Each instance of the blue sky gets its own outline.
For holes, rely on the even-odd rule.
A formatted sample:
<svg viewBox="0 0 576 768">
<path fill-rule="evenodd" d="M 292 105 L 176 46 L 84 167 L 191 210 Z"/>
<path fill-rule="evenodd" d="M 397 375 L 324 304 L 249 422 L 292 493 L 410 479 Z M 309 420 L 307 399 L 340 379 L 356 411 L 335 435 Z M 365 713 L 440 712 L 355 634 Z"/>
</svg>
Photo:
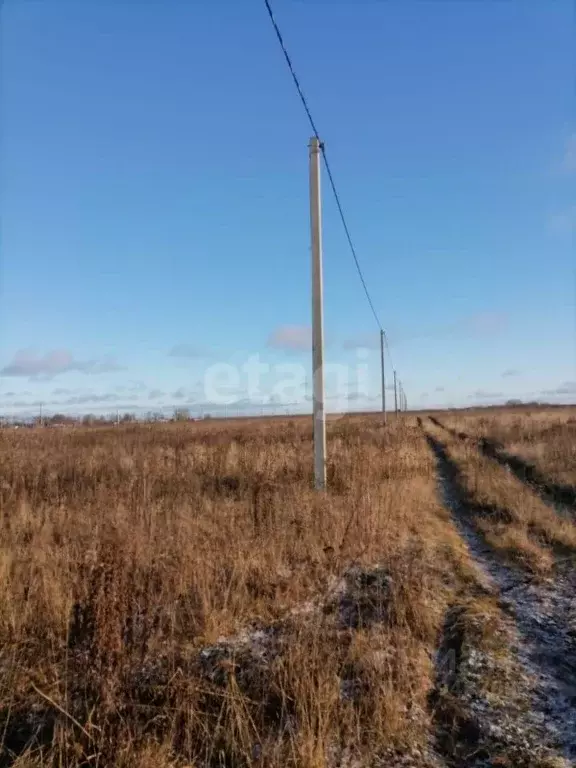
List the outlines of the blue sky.
<svg viewBox="0 0 576 768">
<path fill-rule="evenodd" d="M 33 412 L 41 401 L 47 411 L 152 410 L 181 403 L 210 409 L 205 381 L 219 365 L 231 400 L 277 401 L 278 364 L 309 368 L 310 276 L 307 149 L 310 130 L 281 57 L 262 1 L 75 1 L 4 0 L 1 31 L 1 201 L 0 412 Z M 576 222 L 576 117 L 574 107 L 574 16 L 570 0 L 487 0 L 479 2 L 276 0 L 273 6 L 326 146 L 358 253 L 411 405 L 467 405 L 521 396 L 576 401 L 576 349 L 574 237 Z M 349 384 L 358 405 L 378 404 L 377 329 L 362 291 L 328 186 L 324 183 L 325 318 L 328 360 L 356 372 L 367 365 L 367 385 Z M 248 387 L 242 365 L 254 354 L 271 366 L 257 395 Z M 287 398 L 302 401 L 306 391 L 297 387 Z"/>
</svg>

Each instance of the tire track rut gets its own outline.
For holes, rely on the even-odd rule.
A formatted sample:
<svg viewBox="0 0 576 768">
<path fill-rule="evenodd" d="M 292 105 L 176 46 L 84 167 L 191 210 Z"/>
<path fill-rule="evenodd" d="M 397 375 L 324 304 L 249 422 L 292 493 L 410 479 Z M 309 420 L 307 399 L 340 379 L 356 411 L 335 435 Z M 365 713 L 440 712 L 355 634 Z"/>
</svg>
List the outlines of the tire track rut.
<svg viewBox="0 0 576 768">
<path fill-rule="evenodd" d="M 429 416 L 430 421 L 438 427 L 460 439 L 474 442 L 483 455 L 494 460 L 511 471 L 517 479 L 526 484 L 546 502 L 563 508 L 560 512 L 565 512 L 568 506 L 573 517 L 576 513 L 576 487 L 567 484 L 555 483 L 547 477 L 533 464 L 517 455 L 508 452 L 499 442 L 486 438 L 475 438 L 464 432 L 455 430 L 446 426 L 436 418 Z"/>
<path fill-rule="evenodd" d="M 561 754 L 570 765 L 576 766 L 576 600 L 576 580 L 573 568 L 558 565 L 553 579 L 539 582 L 502 562 L 474 526 L 467 503 L 469 499 L 462 483 L 458 467 L 450 457 L 444 444 L 425 430 L 426 439 L 436 458 L 440 489 L 444 501 L 482 574 L 487 588 L 494 596 L 511 625 L 512 650 L 526 679 L 530 698 L 528 710 L 518 715 L 519 738 Z M 491 765 L 485 763 L 470 763 L 477 765 Z"/>
</svg>

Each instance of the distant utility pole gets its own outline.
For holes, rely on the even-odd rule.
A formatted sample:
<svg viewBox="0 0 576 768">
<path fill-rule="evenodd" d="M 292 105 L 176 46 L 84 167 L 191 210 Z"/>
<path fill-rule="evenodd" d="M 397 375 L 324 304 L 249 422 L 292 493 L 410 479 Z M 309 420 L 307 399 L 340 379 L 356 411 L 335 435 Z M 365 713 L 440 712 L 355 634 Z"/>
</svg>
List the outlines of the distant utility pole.
<svg viewBox="0 0 576 768">
<path fill-rule="evenodd" d="M 312 338 L 313 390 L 313 430 L 314 452 L 314 473 L 316 490 L 324 490 L 326 486 L 326 430 L 324 400 L 323 337 L 323 296 L 322 251 L 321 202 L 320 175 L 320 166 L 321 144 L 317 136 L 310 139 L 309 148 L 310 216 L 312 263 Z"/>
<path fill-rule="evenodd" d="M 41 402 L 39 408 L 40 408 L 39 413 L 39 425 L 42 426 L 43 426 L 43 405 Z"/>
<path fill-rule="evenodd" d="M 395 413 L 396 417 L 398 414 L 398 389 L 397 374 L 395 369 L 394 371 L 394 395 Z"/>
<path fill-rule="evenodd" d="M 386 406 L 385 383 L 385 370 L 384 347 L 384 330 L 380 329 L 380 340 L 381 362 L 381 381 L 382 401 L 382 405 L 383 421 L 386 425 Z"/>
</svg>

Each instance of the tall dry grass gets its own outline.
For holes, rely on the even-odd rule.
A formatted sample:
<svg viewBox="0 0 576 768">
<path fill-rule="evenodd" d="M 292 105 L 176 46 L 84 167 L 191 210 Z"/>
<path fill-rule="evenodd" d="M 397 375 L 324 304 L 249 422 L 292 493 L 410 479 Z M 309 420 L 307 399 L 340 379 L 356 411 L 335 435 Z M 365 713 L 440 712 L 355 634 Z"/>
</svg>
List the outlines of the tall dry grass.
<svg viewBox="0 0 576 768">
<path fill-rule="evenodd" d="M 476 526 L 483 534 L 489 545 L 507 559 L 538 573 L 549 573 L 554 566 L 556 553 L 573 555 L 576 550 L 576 526 L 572 520 L 544 501 L 533 489 L 492 458 L 483 455 L 476 441 L 452 435 L 442 428 L 430 426 L 430 430 L 445 443 L 448 456 L 455 466 L 466 497 L 466 507 Z M 475 424 L 472 418 L 455 421 L 443 420 L 443 424 L 456 431 L 465 429 L 467 434 L 483 434 L 484 424 Z"/>
<path fill-rule="evenodd" d="M 434 655 L 446 610 L 476 579 L 467 551 L 438 498 L 434 461 L 420 430 L 401 420 L 384 430 L 379 420 L 355 418 L 334 423 L 329 434 L 329 492 L 317 495 L 311 488 L 311 433 L 306 421 L 137 426 L 114 429 L 0 431 L 0 741 L 4 764 L 65 766 L 332 766 L 355 754 L 366 766 L 376 757 L 426 746 L 434 728 L 429 696 L 434 684 Z"/>
<path fill-rule="evenodd" d="M 454 413 L 442 418 L 442 423 L 477 438 L 487 438 L 499 444 L 508 452 L 535 466 L 542 476 L 554 483 L 576 487 L 576 410 L 573 406 L 564 408 L 516 409 L 493 412 L 489 415 L 476 413 L 469 415 Z"/>
</svg>

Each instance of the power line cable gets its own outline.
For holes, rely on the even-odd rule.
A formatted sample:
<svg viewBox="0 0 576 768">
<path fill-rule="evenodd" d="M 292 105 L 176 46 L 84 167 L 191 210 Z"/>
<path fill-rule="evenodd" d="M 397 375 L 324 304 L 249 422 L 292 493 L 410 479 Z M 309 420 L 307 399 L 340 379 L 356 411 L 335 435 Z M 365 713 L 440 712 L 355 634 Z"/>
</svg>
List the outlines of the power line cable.
<svg viewBox="0 0 576 768">
<path fill-rule="evenodd" d="M 326 153 L 325 147 L 319 136 L 318 131 L 302 89 L 283 39 L 281 32 L 275 19 L 269 0 L 264 0 L 266 8 L 296 88 L 315 136 L 319 140 L 323 158 L 332 191 L 334 195 L 337 207 L 356 268 L 372 313 L 376 321 L 378 328 L 382 331 L 383 329 L 366 284 L 346 220 L 343 209 Z"/>
<path fill-rule="evenodd" d="M 394 367 L 392 355 L 386 331 L 382 331 L 383 334 L 385 347 L 389 358 L 392 369 L 394 369 Z"/>
<path fill-rule="evenodd" d="M 357 271 L 363 287 L 369 305 L 378 327 L 381 331 L 383 329 L 373 303 L 365 281 L 346 221 L 340 200 L 328 161 L 324 145 L 322 142 L 321 149 L 326 169 L 335 199 L 340 216 L 351 251 Z"/>
<path fill-rule="evenodd" d="M 320 142 L 320 138 L 315 124 L 309 108 L 293 66 L 288 52 L 284 43 L 282 35 L 274 16 L 269 0 L 264 0 L 269 16 L 290 72 L 295 85 L 311 126 L 315 136 Z"/>
</svg>

